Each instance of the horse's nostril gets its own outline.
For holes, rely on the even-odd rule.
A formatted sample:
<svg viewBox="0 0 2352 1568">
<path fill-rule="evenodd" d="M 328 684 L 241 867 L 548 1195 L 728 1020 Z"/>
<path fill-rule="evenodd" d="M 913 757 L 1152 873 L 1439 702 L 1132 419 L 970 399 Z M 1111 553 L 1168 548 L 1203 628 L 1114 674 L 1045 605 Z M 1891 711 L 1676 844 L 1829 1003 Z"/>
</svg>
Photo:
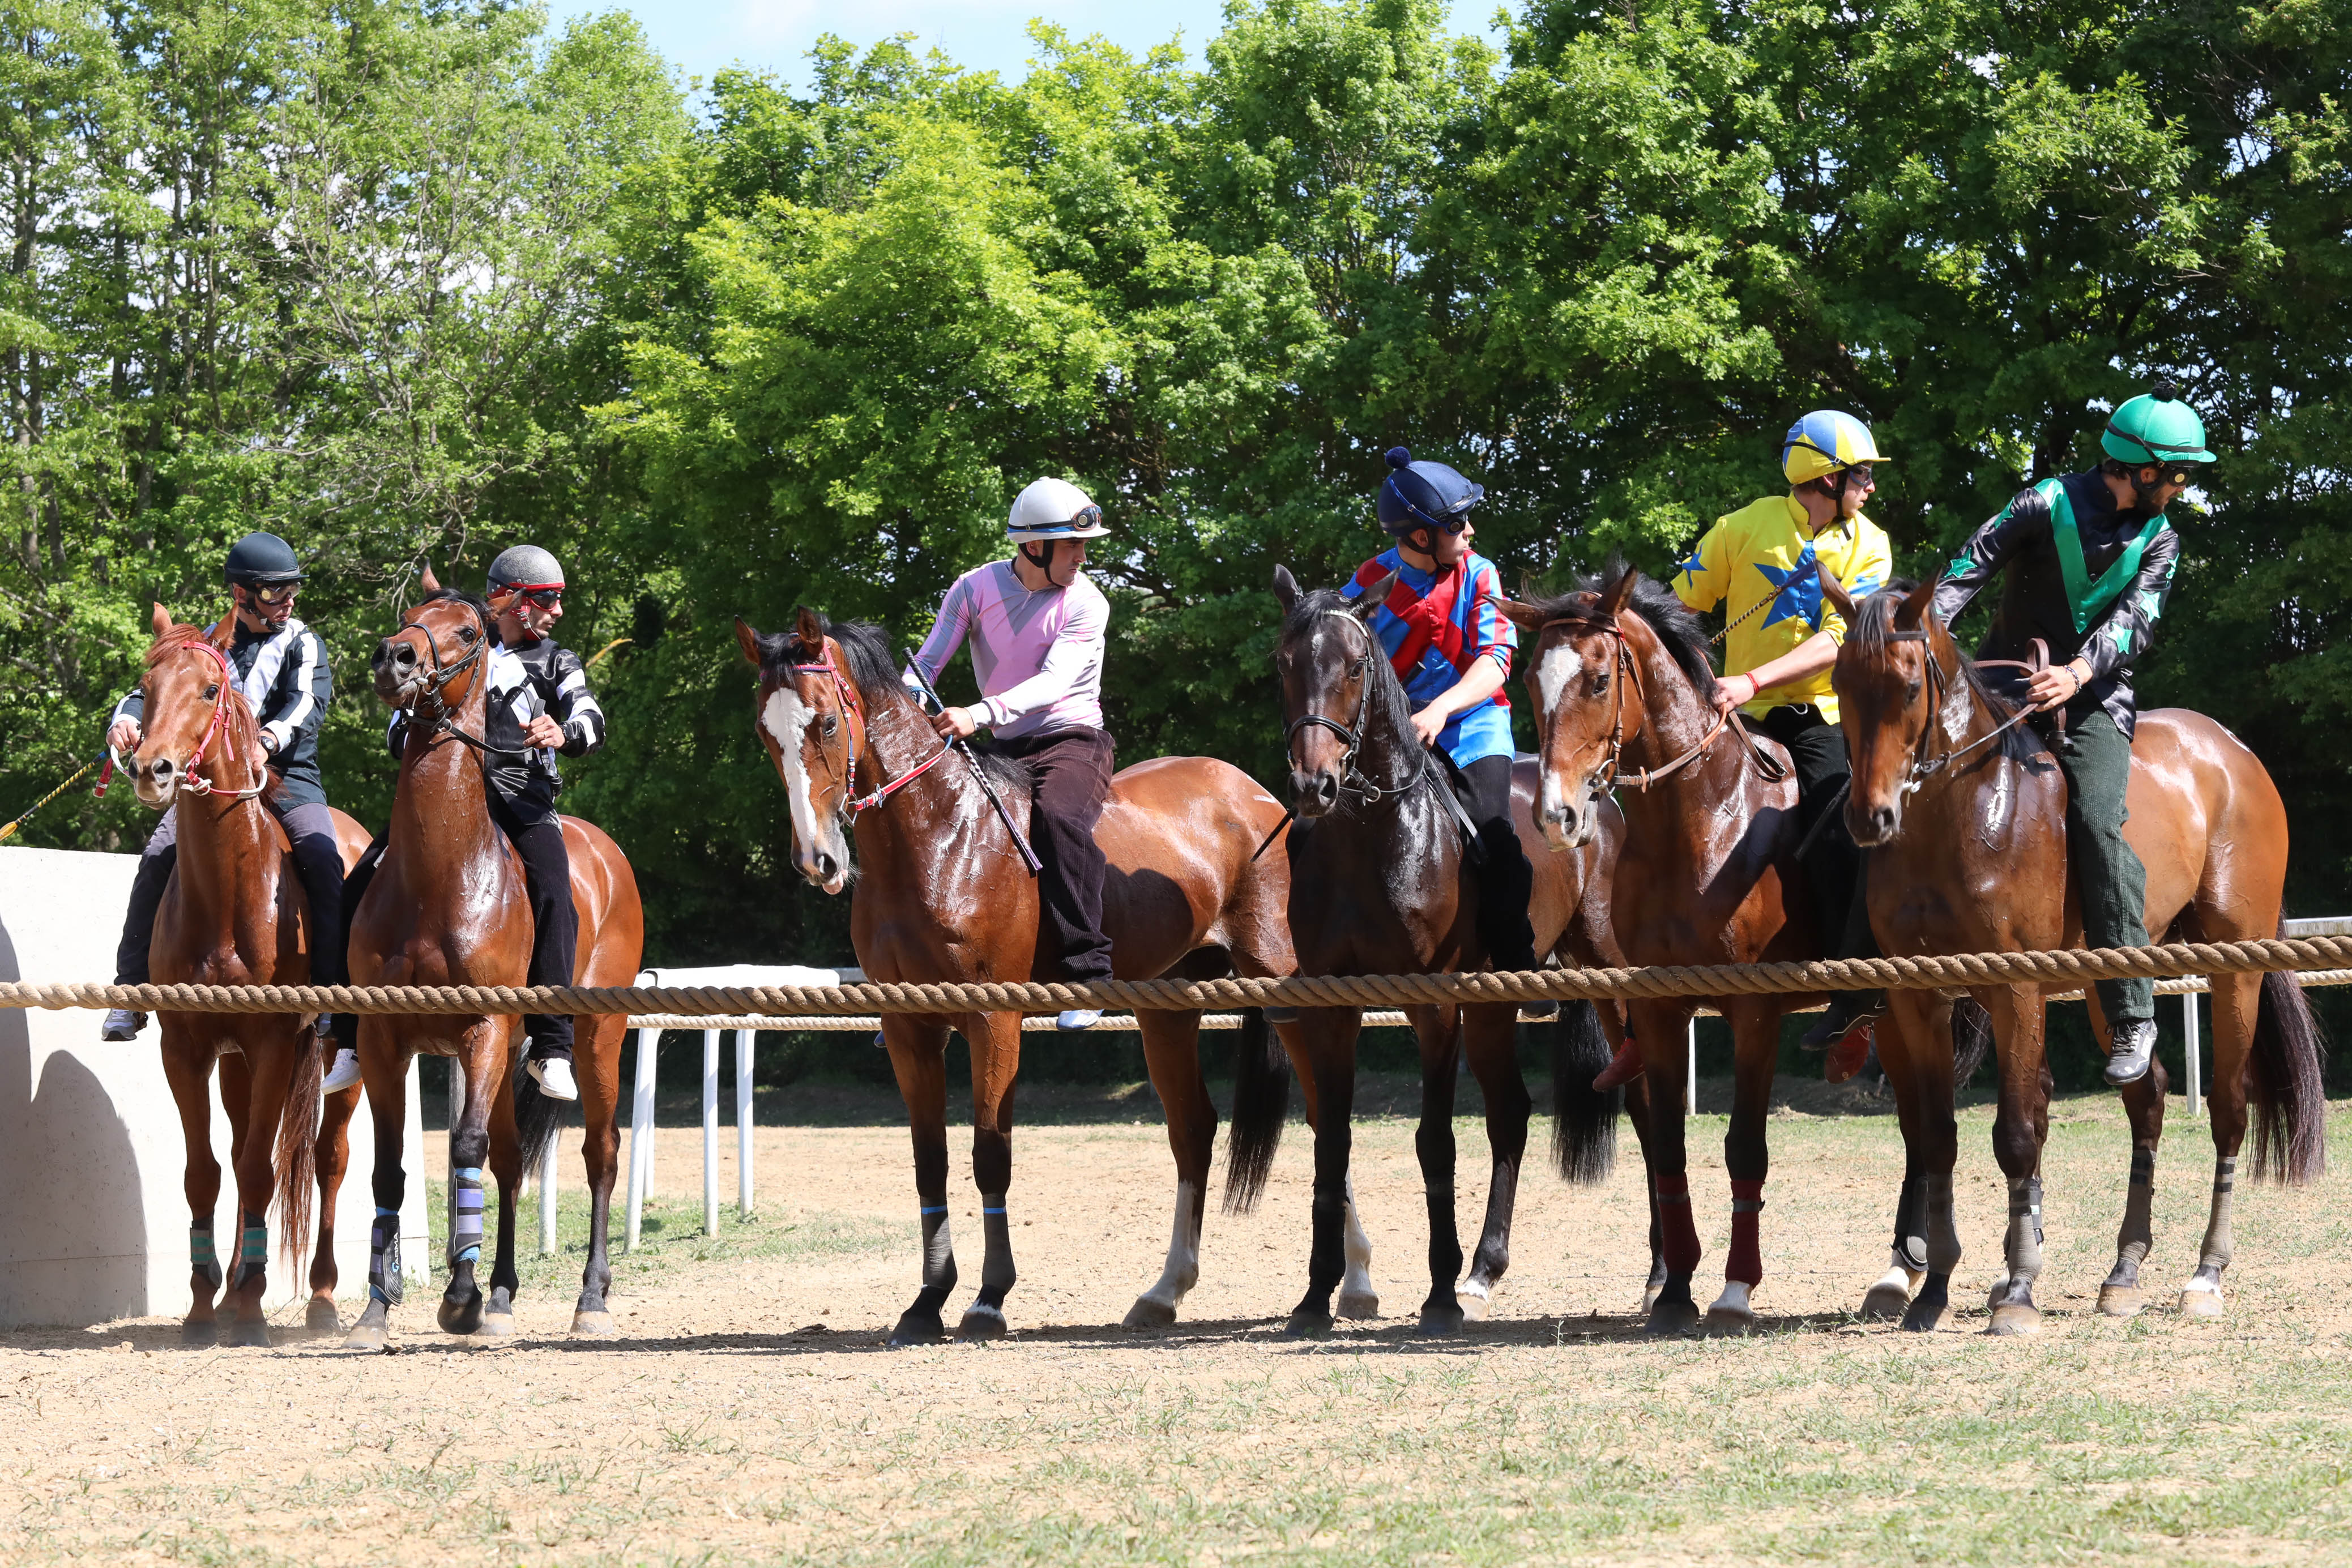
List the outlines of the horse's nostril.
<svg viewBox="0 0 2352 1568">
<path fill-rule="evenodd" d="M 830 881 L 835 873 L 836 865 L 833 858 L 828 854 L 820 852 L 815 858 L 815 862 L 820 877 L 824 880 Z"/>
</svg>

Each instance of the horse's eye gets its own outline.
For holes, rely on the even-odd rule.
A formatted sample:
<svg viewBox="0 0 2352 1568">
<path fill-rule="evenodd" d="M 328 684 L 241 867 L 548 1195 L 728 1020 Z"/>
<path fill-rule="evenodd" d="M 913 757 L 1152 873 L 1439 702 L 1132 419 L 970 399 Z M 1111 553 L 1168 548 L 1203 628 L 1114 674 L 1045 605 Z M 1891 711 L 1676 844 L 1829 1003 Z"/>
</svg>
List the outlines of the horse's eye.
<svg viewBox="0 0 2352 1568">
<path fill-rule="evenodd" d="M 1906 704 L 1917 701 L 1921 695 L 1922 684 L 1915 678 L 1906 685 Z"/>
<path fill-rule="evenodd" d="M 1368 666 L 1369 655 L 1357 659 L 1352 667 L 1351 672 L 1351 677 L 1360 678 L 1364 674 Z"/>
<path fill-rule="evenodd" d="M 220 689 L 218 684 L 215 683 L 207 686 L 204 694 L 204 701 L 216 701 L 218 697 Z"/>
<path fill-rule="evenodd" d="M 822 716 L 821 730 L 824 736 L 831 737 L 836 733 L 839 727 L 837 716 L 830 712 Z"/>
<path fill-rule="evenodd" d="M 478 633 L 471 626 L 460 629 L 459 636 L 462 641 L 467 643 L 472 643 L 478 641 Z"/>
<path fill-rule="evenodd" d="M 1591 689 L 1595 695 L 1606 695 L 1610 685 L 1610 676 L 1604 674 L 1594 677 Z"/>
</svg>

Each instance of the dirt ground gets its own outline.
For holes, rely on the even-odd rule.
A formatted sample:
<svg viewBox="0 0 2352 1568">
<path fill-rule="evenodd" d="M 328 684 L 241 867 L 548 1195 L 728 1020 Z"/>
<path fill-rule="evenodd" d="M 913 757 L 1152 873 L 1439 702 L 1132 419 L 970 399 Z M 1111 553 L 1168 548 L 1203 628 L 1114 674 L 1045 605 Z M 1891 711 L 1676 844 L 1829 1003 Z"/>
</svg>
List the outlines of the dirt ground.
<svg viewBox="0 0 2352 1568">
<path fill-rule="evenodd" d="M 172 1319 L 0 1336 L 0 1472 L 16 1501 L 0 1522 L 8 1561 L 621 1563 L 1090 1561 L 1312 1563 L 1762 1560 L 2352 1559 L 2352 1316 L 2344 1184 L 2352 1114 L 2332 1118 L 2335 1175 L 2301 1192 L 2242 1186 L 2228 1318 L 2193 1322 L 2160 1307 L 2128 1323 L 2092 1312 L 2120 1211 L 2127 1145 L 2112 1101 L 2067 1101 L 2053 1119 L 2043 1335 L 1995 1343 L 1979 1333 L 2005 1210 L 1981 1108 L 1963 1113 L 1961 1317 L 1947 1333 L 1908 1337 L 1846 1316 L 1882 1267 L 1901 1155 L 1891 1118 L 1814 1091 L 1776 1116 L 1764 1231 L 1768 1332 L 1746 1341 L 1648 1341 L 1633 1316 L 1646 1254 L 1633 1142 L 1607 1186 L 1576 1190 L 1531 1170 L 1495 1317 L 1448 1342 L 1410 1333 L 1427 1277 L 1412 1123 L 1389 1116 L 1359 1125 L 1356 1172 L 1385 1316 L 1311 1343 L 1278 1333 L 1304 1282 L 1310 1149 L 1294 1125 L 1257 1214 L 1209 1217 L 1201 1281 L 1172 1333 L 1127 1335 L 1118 1321 L 1160 1270 L 1170 1227 L 1173 1171 L 1148 1095 L 1019 1132 L 1011 1206 L 1020 1268 L 1008 1343 L 887 1352 L 881 1341 L 917 1284 L 915 1205 L 905 1133 L 889 1101 L 840 1091 L 820 1125 L 760 1127 L 756 1219 L 734 1215 L 733 1131 L 725 1129 L 721 1234 L 701 1239 L 699 1129 L 661 1132 L 652 1249 L 621 1266 L 617 1342 L 566 1338 L 578 1251 L 530 1267 L 515 1343 L 456 1341 L 433 1327 L 434 1289 L 396 1311 L 394 1354 L 355 1357 L 287 1327 L 275 1348 L 183 1350 Z M 2175 1287 L 2196 1261 L 2211 1145 L 2178 1103 L 2159 1173 L 2155 1283 Z M 1718 1278 L 1728 1220 L 1717 1115 L 1693 1128 L 1704 1301 Z M 1484 1129 L 1464 1120 L 1459 1208 L 1469 1237 L 1486 1198 Z M 980 1270 L 978 1199 L 962 1183 L 951 1216 L 968 1297 Z"/>
</svg>

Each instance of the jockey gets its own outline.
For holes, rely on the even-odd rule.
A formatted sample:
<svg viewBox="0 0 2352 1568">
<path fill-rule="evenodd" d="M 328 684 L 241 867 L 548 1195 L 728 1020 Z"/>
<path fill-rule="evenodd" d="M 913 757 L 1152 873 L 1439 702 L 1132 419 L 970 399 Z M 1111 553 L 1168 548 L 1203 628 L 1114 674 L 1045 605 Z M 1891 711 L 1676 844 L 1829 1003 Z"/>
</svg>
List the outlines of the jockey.
<svg viewBox="0 0 2352 1568">
<path fill-rule="evenodd" d="M 1469 548 L 1475 534 L 1468 515 L 1485 491 L 1444 464 L 1415 460 L 1402 445 L 1385 453 L 1390 470 L 1377 496 L 1377 517 L 1395 545 L 1362 565 L 1339 592 L 1354 600 L 1393 573 L 1396 580 L 1369 622 L 1412 703 L 1412 731 L 1424 747 L 1442 747 L 1468 786 L 1467 808 L 1483 850 L 1475 924 L 1490 967 L 1499 971 L 1531 971 L 1538 966 L 1528 913 L 1533 875 L 1512 823 L 1510 784 L 1515 750 L 1505 688 L 1516 646 L 1515 631 L 1499 608 L 1506 600 L 1496 567 Z M 1557 1014 L 1557 1003 L 1529 1003 L 1521 1011 L 1535 1017 Z"/>
<path fill-rule="evenodd" d="M 1861 511 L 1874 488 L 1874 465 L 1885 462 L 1866 424 L 1849 413 L 1824 409 L 1805 414 L 1783 436 L 1780 464 L 1790 488 L 1718 518 L 1681 564 L 1674 586 L 1683 603 L 1698 612 L 1727 608 L 1725 675 L 1718 685 L 1717 706 L 1725 714 L 1735 708 L 1789 750 L 1798 781 L 1800 831 L 1812 841 L 1804 866 L 1812 921 L 1822 949 L 1840 957 L 1875 956 L 1865 907 L 1860 896 L 1862 857 L 1834 807 L 1851 772 L 1831 677 L 1846 623 L 1822 591 L 1823 567 L 1857 598 L 1882 586 L 1892 573 L 1891 544 L 1885 531 Z M 1852 1039 L 1856 1069 L 1865 1042 L 1856 1033 L 1885 1010 L 1881 993 L 1839 993 L 1826 1018 L 1803 1038 L 1811 1050 Z M 1813 832 L 1825 812 L 1834 819 Z"/>
<path fill-rule="evenodd" d="M 1109 608 L 1106 597 L 1083 573 L 1087 539 L 1108 534 L 1099 508 L 1076 485 L 1047 476 L 1030 484 L 1014 500 L 1006 527 L 1013 555 L 967 572 L 951 585 L 915 662 L 931 685 L 968 636 L 982 701 L 971 707 L 947 706 L 932 719 L 942 737 L 962 737 L 989 727 L 1002 753 L 1025 761 L 1034 778 L 1031 838 L 1042 868 L 1039 889 L 1045 925 L 1057 946 L 1064 979 L 1081 985 L 1112 978 L 1112 946 L 1102 931 L 1102 903 L 1108 865 L 1093 834 L 1108 798 L 1114 765 L 1114 744 L 1104 727 L 1100 694 Z M 1059 1013 L 1057 1028 L 1082 1030 L 1100 1019 L 1099 1009 L 1073 1009 Z"/>
<path fill-rule="evenodd" d="M 2164 513 L 2194 478 L 2193 465 L 2212 462 L 2200 420 L 2168 382 L 2116 408 L 2101 436 L 2105 458 L 2097 469 L 2042 481 L 2023 490 L 1968 540 L 1936 591 L 1934 612 L 1949 625 L 1997 574 L 2004 587 L 1979 658 L 2024 658 L 2034 638 L 2044 640 L 2055 663 L 2025 684 L 2024 697 L 2039 711 L 2061 714 L 2057 762 L 2068 784 L 2066 827 L 2070 867 L 2078 887 L 2086 945 L 2094 948 L 2145 946 L 2145 866 L 2122 834 L 2137 706 L 2129 677 L 2132 664 L 2152 642 L 2179 560 L 2179 543 Z M 2118 1087 L 2137 1081 L 2149 1071 L 2155 1038 L 2152 980 L 2131 978 L 2095 982 L 2112 1038 L 2105 1081 Z"/>
<path fill-rule="evenodd" d="M 564 572 L 550 551 L 527 544 L 511 547 L 495 559 L 488 572 L 488 604 L 494 619 L 484 737 L 492 753 L 487 771 L 488 810 L 522 861 L 535 933 L 526 984 L 566 986 L 575 979 L 577 921 L 566 849 L 555 801 L 562 785 L 557 757 L 585 757 L 600 748 L 605 737 L 605 717 L 589 688 L 583 662 L 550 634 L 563 614 Z M 526 1015 L 523 1023 L 530 1042 L 525 1069 L 548 1098 L 570 1102 L 579 1097 L 572 1062 L 574 1019 L 569 1015 Z M 346 891 L 345 908 L 355 912 L 383 851 L 379 838 L 355 867 Z M 399 711 L 393 718 L 386 737 L 394 757 L 402 756 L 407 739 L 406 714 Z M 356 1080 L 356 1029 L 341 1036 Z"/>
<path fill-rule="evenodd" d="M 318 934 L 341 932 L 342 863 L 317 758 L 317 737 L 333 693 L 330 657 L 322 640 L 291 612 L 305 575 L 293 548 L 274 533 L 254 531 L 238 540 L 228 552 L 223 574 L 233 596 L 236 628 L 227 656 L 239 690 L 254 713 L 277 787 L 259 798 L 285 828 L 311 918 L 310 984 L 341 985 L 345 977 L 344 946 Z M 176 806 L 165 813 L 145 845 L 133 880 L 116 964 L 116 984 L 146 984 L 154 922 L 176 861 Z M 135 688 L 113 708 L 105 741 L 111 753 L 127 754 L 142 742 L 144 695 Z M 131 1040 L 147 1021 L 142 1012 L 109 1010 L 100 1031 L 104 1041 Z M 316 1029 L 322 1041 L 330 1028 L 322 1015 Z"/>
</svg>

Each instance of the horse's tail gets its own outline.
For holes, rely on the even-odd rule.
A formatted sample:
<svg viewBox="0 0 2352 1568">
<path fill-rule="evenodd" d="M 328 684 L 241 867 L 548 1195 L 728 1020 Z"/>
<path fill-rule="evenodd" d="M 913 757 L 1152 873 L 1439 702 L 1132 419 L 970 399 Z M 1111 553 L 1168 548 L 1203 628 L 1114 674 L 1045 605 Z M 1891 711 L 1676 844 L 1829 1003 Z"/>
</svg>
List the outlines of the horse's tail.
<svg viewBox="0 0 2352 1568">
<path fill-rule="evenodd" d="M 1980 1068 L 1993 1044 L 1992 1024 L 1990 1013 L 1971 997 L 1964 996 L 1954 1004 L 1950 1019 L 1955 1089 L 1967 1086 Z"/>
<path fill-rule="evenodd" d="M 1253 1209 L 1265 1184 L 1288 1112 L 1291 1072 L 1288 1056 L 1268 1025 L 1263 1009 L 1245 1009 L 1236 1051 L 1234 1102 L 1228 1140 L 1224 1207 L 1226 1213 L 1248 1213 Z"/>
<path fill-rule="evenodd" d="M 531 1176 L 541 1171 L 549 1150 L 562 1129 L 565 1103 L 542 1093 L 536 1080 L 518 1063 L 515 1078 L 515 1114 L 518 1142 L 524 1173 Z"/>
<path fill-rule="evenodd" d="M 276 1199 L 281 1220 L 280 1251 L 289 1273 L 302 1266 L 312 1239 L 310 1235 L 317 1183 L 316 1149 L 321 1117 L 323 1067 L 320 1052 L 306 1022 L 299 1033 L 292 1072 L 277 1134 L 273 1164 L 276 1173 Z"/>
<path fill-rule="evenodd" d="M 2257 1180 L 2268 1174 L 2295 1186 L 2325 1173 L 2325 1117 L 2324 1067 L 2326 1036 L 2294 974 L 2273 971 L 2263 973 L 2249 1062 L 2248 1079 L 2256 1113 L 2253 1174 Z"/>
<path fill-rule="evenodd" d="M 1592 1185 L 1606 1179 L 1614 1166 L 1616 1124 L 1623 1103 L 1622 1090 L 1595 1091 L 1593 1080 L 1612 1057 L 1594 1004 L 1588 1000 L 1564 1001 L 1556 1019 L 1530 1027 L 1549 1035 L 1554 1092 L 1553 1154 L 1562 1177 L 1571 1183 Z"/>
</svg>

